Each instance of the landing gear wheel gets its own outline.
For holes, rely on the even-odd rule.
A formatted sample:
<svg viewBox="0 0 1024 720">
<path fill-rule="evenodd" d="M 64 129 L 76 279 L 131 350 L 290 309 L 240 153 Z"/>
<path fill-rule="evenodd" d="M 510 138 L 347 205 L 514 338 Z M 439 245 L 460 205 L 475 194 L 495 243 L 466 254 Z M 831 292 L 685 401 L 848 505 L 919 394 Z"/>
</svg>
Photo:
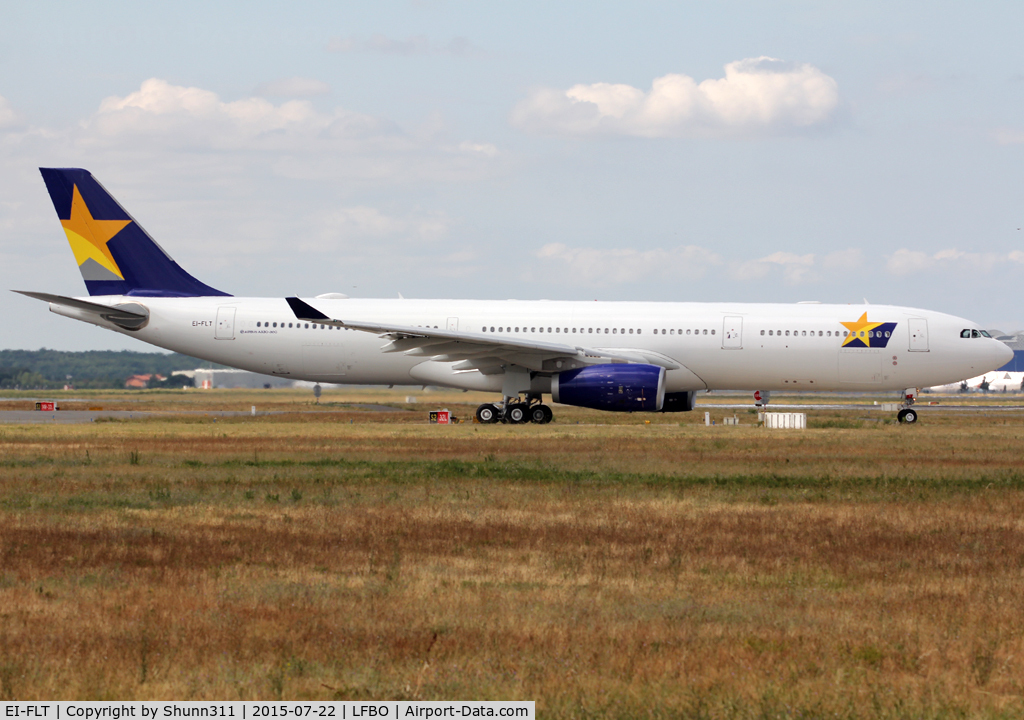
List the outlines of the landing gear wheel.
<svg viewBox="0 0 1024 720">
<path fill-rule="evenodd" d="M 552 411 L 548 406 L 541 404 L 529 408 L 528 417 L 530 422 L 538 424 L 546 424 L 552 421 L 553 415 Z"/>
<path fill-rule="evenodd" d="M 898 412 L 897 417 L 898 422 L 905 424 L 912 424 L 916 423 L 918 419 L 918 415 L 916 411 L 912 409 L 904 409 Z"/>
<path fill-rule="evenodd" d="M 528 421 L 527 412 L 523 403 L 516 403 L 508 406 L 505 413 L 505 418 L 509 423 L 516 424 L 520 424 Z"/>
<path fill-rule="evenodd" d="M 492 404 L 481 404 L 476 411 L 476 418 L 479 423 L 484 424 L 490 424 L 497 423 L 501 417 L 497 407 Z"/>
</svg>

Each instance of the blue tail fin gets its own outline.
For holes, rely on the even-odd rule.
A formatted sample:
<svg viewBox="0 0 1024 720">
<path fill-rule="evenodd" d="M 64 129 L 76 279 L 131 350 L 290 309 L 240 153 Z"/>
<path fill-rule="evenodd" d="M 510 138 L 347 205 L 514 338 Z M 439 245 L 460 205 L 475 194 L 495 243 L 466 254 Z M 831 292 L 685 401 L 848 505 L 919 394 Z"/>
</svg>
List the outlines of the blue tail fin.
<svg viewBox="0 0 1024 720">
<path fill-rule="evenodd" d="M 91 175 L 86 169 L 40 168 L 47 189 L 70 244 L 90 295 L 119 295 L 171 297 L 223 296 L 228 294 L 203 284 L 185 271 L 169 256 Z"/>
</svg>

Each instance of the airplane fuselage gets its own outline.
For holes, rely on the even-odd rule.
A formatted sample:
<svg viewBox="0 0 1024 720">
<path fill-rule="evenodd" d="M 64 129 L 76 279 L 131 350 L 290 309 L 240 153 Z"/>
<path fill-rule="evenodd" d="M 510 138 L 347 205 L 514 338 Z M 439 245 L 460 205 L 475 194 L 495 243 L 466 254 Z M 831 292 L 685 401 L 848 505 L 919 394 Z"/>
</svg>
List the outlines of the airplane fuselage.
<svg viewBox="0 0 1024 720">
<path fill-rule="evenodd" d="M 308 301 L 332 318 L 441 329 L 497 339 L 506 337 L 622 352 L 641 351 L 665 368 L 665 391 L 715 390 L 888 391 L 950 383 L 985 372 L 1005 362 L 1006 346 L 987 337 L 961 338 L 963 330 L 978 327 L 968 320 L 932 311 L 885 305 L 776 304 L 368 299 L 317 299 Z M 382 352 L 389 341 L 374 333 L 299 321 L 283 298 L 201 297 L 182 298 L 95 296 L 87 299 L 109 305 L 139 303 L 150 312 L 146 325 L 133 331 L 68 307 L 51 305 L 52 311 L 111 329 L 166 349 L 254 372 L 312 381 L 351 384 L 438 385 L 489 391 L 501 391 L 503 374 L 458 369 L 454 363 L 431 358 L 430 352 Z M 535 369 L 535 390 L 547 393 L 550 374 L 559 372 L 561 364 Z"/>
</svg>

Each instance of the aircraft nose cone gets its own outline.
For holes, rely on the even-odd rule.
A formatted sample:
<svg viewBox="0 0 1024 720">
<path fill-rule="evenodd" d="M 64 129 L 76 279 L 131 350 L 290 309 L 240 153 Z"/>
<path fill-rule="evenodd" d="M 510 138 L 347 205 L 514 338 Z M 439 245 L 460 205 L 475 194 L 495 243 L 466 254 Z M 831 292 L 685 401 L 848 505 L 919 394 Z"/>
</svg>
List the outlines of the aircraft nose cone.
<svg viewBox="0 0 1024 720">
<path fill-rule="evenodd" d="M 998 364 L 996 369 L 997 369 L 1010 362 L 1014 357 L 1014 351 L 1007 345 L 1000 341 L 996 340 L 998 346 L 996 355 Z"/>
</svg>

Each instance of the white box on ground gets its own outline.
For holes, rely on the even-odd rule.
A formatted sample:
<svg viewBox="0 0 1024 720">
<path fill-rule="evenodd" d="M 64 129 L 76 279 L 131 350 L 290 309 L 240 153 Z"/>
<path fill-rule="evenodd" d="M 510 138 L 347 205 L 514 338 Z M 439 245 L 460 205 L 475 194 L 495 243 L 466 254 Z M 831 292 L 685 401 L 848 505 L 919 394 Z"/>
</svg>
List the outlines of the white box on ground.
<svg viewBox="0 0 1024 720">
<path fill-rule="evenodd" d="M 898 403 L 880 403 L 880 409 L 884 412 L 897 412 L 901 409 L 901 405 Z"/>
<path fill-rule="evenodd" d="M 806 429 L 806 413 L 792 413 L 770 412 L 764 414 L 764 423 L 765 427 L 775 429 Z"/>
</svg>

